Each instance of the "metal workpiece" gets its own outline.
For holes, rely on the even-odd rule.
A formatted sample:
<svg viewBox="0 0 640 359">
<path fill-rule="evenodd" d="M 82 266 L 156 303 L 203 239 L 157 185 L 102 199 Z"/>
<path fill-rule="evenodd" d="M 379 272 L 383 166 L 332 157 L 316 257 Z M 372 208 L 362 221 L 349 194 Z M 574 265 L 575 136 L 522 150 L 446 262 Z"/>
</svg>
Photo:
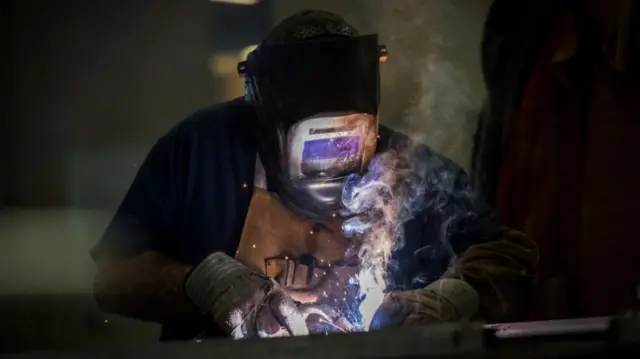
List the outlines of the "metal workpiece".
<svg viewBox="0 0 640 359">
<path fill-rule="evenodd" d="M 619 316 L 611 317 L 583 318 L 546 321 L 486 325 L 487 335 L 486 349 L 492 357 L 509 358 L 608 358 L 612 357 L 629 358 L 640 358 L 640 317 L 634 313 L 625 313 Z"/>
<path fill-rule="evenodd" d="M 587 318 L 543 321 L 510 323 L 485 325 L 484 328 L 493 331 L 493 335 L 498 339 L 507 339 L 551 337 L 557 337 L 588 335 L 602 334 L 604 335 L 611 330 L 615 318 L 609 317 L 597 317 L 593 318 Z"/>
</svg>

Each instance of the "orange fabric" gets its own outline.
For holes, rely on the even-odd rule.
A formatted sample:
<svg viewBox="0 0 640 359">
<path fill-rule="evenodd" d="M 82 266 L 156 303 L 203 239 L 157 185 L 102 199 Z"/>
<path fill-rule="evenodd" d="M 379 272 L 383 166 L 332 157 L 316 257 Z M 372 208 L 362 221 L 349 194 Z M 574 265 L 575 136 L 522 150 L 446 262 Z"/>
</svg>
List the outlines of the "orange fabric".
<svg viewBox="0 0 640 359">
<path fill-rule="evenodd" d="M 278 197 L 263 189 L 255 188 L 246 219 L 238 249 L 235 257 L 242 263 L 271 277 L 283 286 L 285 292 L 299 302 L 314 303 L 325 297 L 324 293 L 343 293 L 348 278 L 356 273 L 357 267 L 332 266 L 332 263 L 345 261 L 345 253 L 358 242 L 344 237 L 341 228 L 341 221 L 337 220 L 330 225 L 318 226 L 299 218 L 282 204 Z M 312 256 L 318 261 L 312 267 L 300 260 L 305 256 Z"/>
</svg>

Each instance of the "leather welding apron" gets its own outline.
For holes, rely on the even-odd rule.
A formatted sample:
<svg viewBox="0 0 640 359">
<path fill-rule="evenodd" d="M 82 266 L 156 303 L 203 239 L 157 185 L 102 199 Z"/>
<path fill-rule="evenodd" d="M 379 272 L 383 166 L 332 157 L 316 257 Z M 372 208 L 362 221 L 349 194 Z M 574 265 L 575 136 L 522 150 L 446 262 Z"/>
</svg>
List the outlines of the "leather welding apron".
<svg viewBox="0 0 640 359">
<path fill-rule="evenodd" d="M 256 187 L 249 207 L 236 257 L 242 263 L 276 280 L 293 299 L 302 303 L 322 304 L 339 307 L 347 295 L 348 279 L 357 273 L 357 245 L 356 240 L 345 238 L 342 233 L 342 221 L 337 220 L 330 224 L 319 225 L 300 219 L 283 205 L 277 196 L 261 188 Z"/>
</svg>

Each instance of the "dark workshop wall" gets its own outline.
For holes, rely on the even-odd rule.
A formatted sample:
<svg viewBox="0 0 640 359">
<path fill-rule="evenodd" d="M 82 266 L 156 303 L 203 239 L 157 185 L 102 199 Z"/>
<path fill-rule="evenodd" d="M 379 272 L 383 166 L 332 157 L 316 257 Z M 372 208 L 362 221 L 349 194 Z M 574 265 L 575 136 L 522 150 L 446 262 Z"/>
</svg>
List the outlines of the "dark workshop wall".
<svg viewBox="0 0 640 359">
<path fill-rule="evenodd" d="M 54 2 L 9 0 L 2 3 L 3 51 L 3 73 L 8 75 L 3 83 L 8 91 L 7 110 L 0 123 L 0 198 L 7 206 L 0 214 L 0 330 L 0 351 L 137 343 L 157 340 L 158 327 L 99 313 L 90 294 L 93 269 L 87 250 L 97 241 L 150 146 L 169 128 L 193 111 L 229 97 L 228 86 L 210 71 L 209 60 L 214 53 L 239 50 L 260 38 L 270 22 L 268 3 L 253 7 L 222 5 L 205 0 L 97 0 L 93 1 L 63 0 Z"/>
<path fill-rule="evenodd" d="M 11 154 L 10 153 L 11 147 L 10 143 L 11 139 L 11 129 L 9 125 L 9 106 L 12 100 L 12 93 L 13 81 L 11 67 L 12 69 L 10 52 L 4 51 L 0 53 L 0 78 L 3 79 L 2 84 L 3 96 L 0 96 L 0 211 L 6 205 L 8 197 L 9 183 L 9 174 Z M 11 6 L 10 2 L 2 2 L 0 5 L 0 44 L 6 49 L 11 47 L 11 37 L 10 33 L 11 27 Z"/>
<path fill-rule="evenodd" d="M 252 42 L 255 26 L 261 32 L 266 18 L 255 21 L 258 10 L 240 20 L 229 5 L 219 5 L 203 0 L 170 0 L 151 2 L 139 0 L 94 1 L 66 0 L 53 2 L 37 1 L 13 1 L 13 66 L 15 99 L 10 120 L 14 135 L 12 149 L 14 158 L 11 169 L 11 203 L 15 205 L 112 205 L 119 199 L 147 148 L 172 125 L 194 110 L 211 104 L 223 97 L 222 90 L 217 88 L 206 62 L 213 52 Z M 78 193 L 77 186 L 93 186 Z"/>
</svg>

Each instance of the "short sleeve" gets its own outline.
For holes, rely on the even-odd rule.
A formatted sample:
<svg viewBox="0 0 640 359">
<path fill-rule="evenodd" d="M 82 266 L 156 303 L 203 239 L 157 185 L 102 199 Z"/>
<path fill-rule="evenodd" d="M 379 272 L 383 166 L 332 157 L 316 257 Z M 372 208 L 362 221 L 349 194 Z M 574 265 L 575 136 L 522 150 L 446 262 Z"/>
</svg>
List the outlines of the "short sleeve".
<svg viewBox="0 0 640 359">
<path fill-rule="evenodd" d="M 179 197 L 182 172 L 176 165 L 180 163 L 180 158 L 186 156 L 185 147 L 173 131 L 157 141 L 145 159 L 128 191 L 101 239 L 91 251 L 91 255 L 95 261 L 102 256 L 115 257 L 123 257 L 135 255 L 145 251 L 166 251 L 174 240 L 177 232 L 175 217 Z"/>
</svg>

